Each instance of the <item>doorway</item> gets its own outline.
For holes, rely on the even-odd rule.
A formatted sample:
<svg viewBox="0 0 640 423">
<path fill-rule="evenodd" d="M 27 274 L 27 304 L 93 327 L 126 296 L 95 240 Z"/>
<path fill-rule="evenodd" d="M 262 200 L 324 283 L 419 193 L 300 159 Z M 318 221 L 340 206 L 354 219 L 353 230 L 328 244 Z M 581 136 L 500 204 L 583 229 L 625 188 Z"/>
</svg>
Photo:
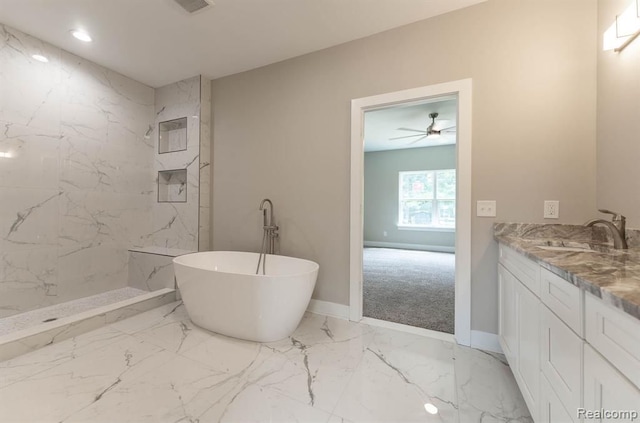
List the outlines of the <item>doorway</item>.
<svg viewBox="0 0 640 423">
<path fill-rule="evenodd" d="M 418 103 L 400 104 L 364 112 L 363 289 L 363 316 L 450 334 L 454 334 L 455 269 L 456 138 L 457 99 L 454 95 L 430 98 Z"/>
<path fill-rule="evenodd" d="M 370 116 L 406 109 L 418 109 L 428 104 L 451 102 L 455 103 L 453 118 L 457 141 L 452 148 L 455 164 L 454 169 L 420 169 L 408 171 L 404 175 L 399 172 L 397 176 L 398 192 L 402 192 L 402 185 L 425 193 L 431 189 L 425 185 L 435 182 L 438 176 L 444 180 L 454 172 L 456 186 L 454 203 L 443 201 L 439 206 L 433 201 L 398 197 L 396 205 L 397 221 L 395 227 L 389 230 L 379 227 L 375 231 L 388 235 L 391 230 L 418 232 L 415 227 L 445 224 L 449 217 L 449 226 L 455 227 L 455 232 L 451 234 L 455 240 L 454 300 L 455 307 L 453 330 L 456 342 L 465 345 L 470 345 L 470 227 L 471 205 L 471 79 L 463 80 L 352 100 L 351 185 L 350 286 L 350 320 L 371 320 L 364 312 L 365 270 L 363 266 L 365 255 L 363 244 L 365 232 L 371 232 L 369 223 L 365 229 L 365 146 L 365 120 Z M 414 256 L 424 254 L 425 245 L 421 244 L 422 248 L 413 248 L 409 251 L 397 246 L 405 246 L 411 243 L 377 241 L 369 239 L 369 248 L 390 248 L 397 258 L 378 250 L 367 250 L 367 259 L 377 256 L 381 268 L 386 260 L 398 264 L 401 260 L 416 261 Z M 420 128 L 406 127 L 406 135 L 387 136 L 382 137 L 415 144 L 428 143 L 437 137 L 428 137 L 430 129 L 442 129 L 435 126 L 424 125 Z M 446 214 L 451 205 L 455 208 L 455 213 Z M 451 332 L 435 326 L 436 331 Z M 432 249 L 438 243 L 425 247 Z M 403 265 L 397 265 L 396 269 L 402 269 Z M 422 304 L 428 308 L 435 305 Z"/>
</svg>

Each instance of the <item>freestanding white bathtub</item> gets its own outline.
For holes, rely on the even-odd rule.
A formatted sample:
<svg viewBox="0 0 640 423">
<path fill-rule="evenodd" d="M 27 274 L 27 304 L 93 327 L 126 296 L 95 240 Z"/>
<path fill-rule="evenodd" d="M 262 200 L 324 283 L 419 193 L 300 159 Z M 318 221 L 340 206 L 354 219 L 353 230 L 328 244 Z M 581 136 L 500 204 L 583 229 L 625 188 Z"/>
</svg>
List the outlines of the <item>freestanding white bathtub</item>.
<svg viewBox="0 0 640 423">
<path fill-rule="evenodd" d="M 217 251 L 188 254 L 177 257 L 173 260 L 177 284 L 190 319 L 197 325 L 214 332 L 237 338 L 260 342 L 269 342 L 279 340 L 291 335 L 298 325 L 309 303 L 314 289 L 319 268 L 317 263 L 302 259 L 276 255 L 266 255 L 266 275 L 255 275 L 259 257 L 259 253 Z"/>
</svg>

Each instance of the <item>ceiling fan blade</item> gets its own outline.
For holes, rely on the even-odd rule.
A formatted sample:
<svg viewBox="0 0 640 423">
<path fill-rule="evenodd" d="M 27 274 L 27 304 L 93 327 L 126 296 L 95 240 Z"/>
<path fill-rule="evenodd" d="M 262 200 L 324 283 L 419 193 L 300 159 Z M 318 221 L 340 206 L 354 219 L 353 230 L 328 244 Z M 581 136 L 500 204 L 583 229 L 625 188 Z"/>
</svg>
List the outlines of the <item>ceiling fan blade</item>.
<svg viewBox="0 0 640 423">
<path fill-rule="evenodd" d="M 408 144 L 409 145 L 416 143 L 421 140 L 427 138 L 427 135 L 425 135 L 413 141 Z"/>
<path fill-rule="evenodd" d="M 456 128 L 455 124 L 454 126 L 447 127 L 445 128 L 439 129 L 439 131 L 446 131 L 451 129 Z"/>
<path fill-rule="evenodd" d="M 405 136 L 399 137 L 389 138 L 389 140 L 393 140 L 402 139 L 413 137 L 426 137 L 426 134 L 422 133 L 424 134 L 418 134 Z"/>
<path fill-rule="evenodd" d="M 410 128 L 400 127 L 402 128 L 397 128 L 397 130 L 409 131 L 418 132 L 426 133 L 426 131 L 424 130 L 418 130 Z"/>
</svg>

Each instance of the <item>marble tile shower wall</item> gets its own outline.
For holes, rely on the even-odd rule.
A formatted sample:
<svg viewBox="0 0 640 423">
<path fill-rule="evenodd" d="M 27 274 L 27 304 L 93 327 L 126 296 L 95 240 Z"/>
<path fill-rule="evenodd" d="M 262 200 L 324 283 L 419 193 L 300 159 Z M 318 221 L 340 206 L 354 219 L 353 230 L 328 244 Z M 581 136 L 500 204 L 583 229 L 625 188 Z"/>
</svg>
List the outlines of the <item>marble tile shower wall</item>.
<svg viewBox="0 0 640 423">
<path fill-rule="evenodd" d="M 152 229 L 149 217 L 155 200 L 154 169 L 155 139 L 146 140 L 143 135 L 154 120 L 154 89 L 6 26 L 0 25 L 0 152 L 4 153 L 0 159 L 0 317 L 126 286 L 127 277 L 127 247 L 149 245 L 149 238 L 165 235 L 159 228 L 172 220 L 171 211 L 153 221 L 156 228 Z M 30 58 L 36 52 L 49 58 L 49 63 L 41 63 Z"/>
<path fill-rule="evenodd" d="M 200 191 L 199 216 L 199 246 L 198 251 L 206 251 L 210 249 L 210 226 L 211 210 L 210 206 L 211 168 L 210 164 L 211 152 L 211 81 L 203 77 L 201 79 L 200 134 L 200 180 L 199 187 Z"/>
<path fill-rule="evenodd" d="M 158 171 L 186 169 L 187 174 L 186 193 L 186 202 L 158 202 L 152 206 L 152 223 L 151 244 L 156 246 L 194 251 L 198 251 L 198 217 L 200 166 L 200 98 L 201 94 L 200 77 L 198 76 L 156 89 L 155 96 L 156 130 L 160 122 L 164 122 L 187 117 L 187 150 L 163 153 L 156 152 L 154 166 L 154 172 L 157 178 Z"/>
</svg>

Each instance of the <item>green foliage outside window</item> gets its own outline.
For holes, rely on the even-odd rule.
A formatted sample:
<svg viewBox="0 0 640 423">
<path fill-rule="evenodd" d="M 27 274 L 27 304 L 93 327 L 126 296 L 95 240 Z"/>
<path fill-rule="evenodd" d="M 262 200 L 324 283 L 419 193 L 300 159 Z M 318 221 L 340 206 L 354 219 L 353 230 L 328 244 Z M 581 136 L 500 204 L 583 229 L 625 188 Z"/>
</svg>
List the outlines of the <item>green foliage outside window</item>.
<svg viewBox="0 0 640 423">
<path fill-rule="evenodd" d="M 399 172 L 399 226 L 455 228 L 456 172 L 454 168 L 446 170 Z"/>
</svg>

